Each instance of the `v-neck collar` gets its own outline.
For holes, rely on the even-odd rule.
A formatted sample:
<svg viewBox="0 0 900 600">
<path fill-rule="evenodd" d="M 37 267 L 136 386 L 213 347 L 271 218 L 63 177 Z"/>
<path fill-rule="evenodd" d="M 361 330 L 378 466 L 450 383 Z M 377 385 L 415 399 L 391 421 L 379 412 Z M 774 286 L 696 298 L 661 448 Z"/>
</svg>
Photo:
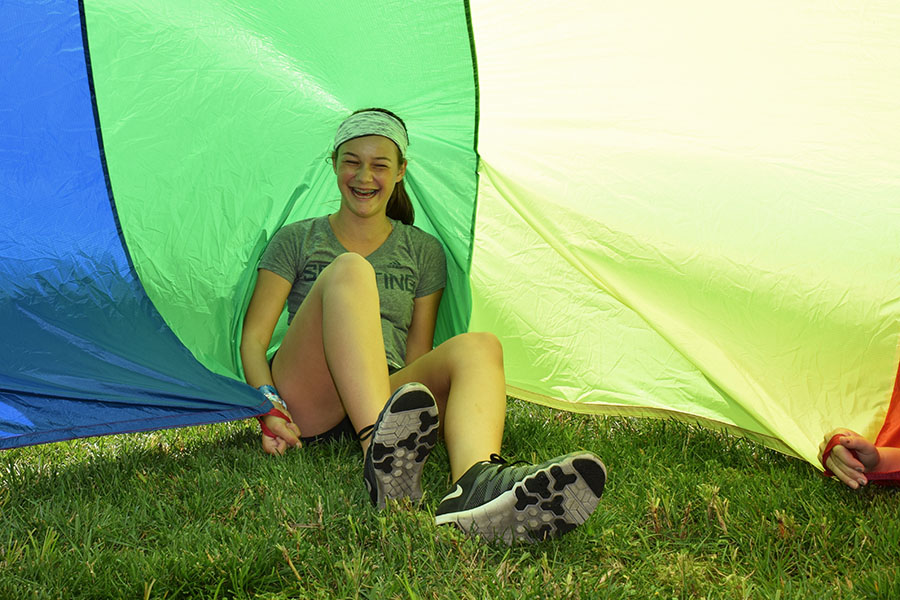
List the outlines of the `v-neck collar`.
<svg viewBox="0 0 900 600">
<path fill-rule="evenodd" d="M 364 258 L 368 259 L 375 256 L 385 248 L 392 239 L 397 229 L 397 221 L 388 217 L 388 219 L 391 225 L 391 230 L 386 238 L 380 245 L 367 255 Z M 346 252 L 350 252 L 339 239 L 333 229 L 329 219 L 330 215 L 325 215 L 322 218 L 328 233 L 336 244 Z"/>
</svg>

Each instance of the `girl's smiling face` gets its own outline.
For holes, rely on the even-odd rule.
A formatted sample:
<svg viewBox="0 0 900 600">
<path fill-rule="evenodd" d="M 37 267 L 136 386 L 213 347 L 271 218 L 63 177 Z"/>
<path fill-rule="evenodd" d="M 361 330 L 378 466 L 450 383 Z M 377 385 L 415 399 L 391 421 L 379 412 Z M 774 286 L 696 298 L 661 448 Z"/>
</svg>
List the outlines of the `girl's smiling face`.
<svg viewBox="0 0 900 600">
<path fill-rule="evenodd" d="M 376 134 L 347 140 L 338 148 L 334 162 L 334 168 L 342 198 L 342 206 L 358 217 L 365 218 L 384 214 L 395 185 L 405 175 L 406 161 L 400 159 L 398 147 L 388 138 Z"/>
</svg>

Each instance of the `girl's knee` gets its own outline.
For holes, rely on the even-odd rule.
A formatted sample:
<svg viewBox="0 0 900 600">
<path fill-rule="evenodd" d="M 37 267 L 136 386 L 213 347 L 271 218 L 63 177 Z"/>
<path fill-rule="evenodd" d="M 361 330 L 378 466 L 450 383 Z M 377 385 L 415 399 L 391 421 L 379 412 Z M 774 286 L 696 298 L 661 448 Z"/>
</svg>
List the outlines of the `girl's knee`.
<svg viewBox="0 0 900 600">
<path fill-rule="evenodd" d="M 320 279 L 323 275 L 326 281 L 354 282 L 355 281 L 374 281 L 375 273 L 371 263 L 358 253 L 350 252 L 346 252 L 336 257 L 322 272 Z"/>
<path fill-rule="evenodd" d="M 485 332 L 471 332 L 458 335 L 447 342 L 453 344 L 453 355 L 463 360 L 481 362 L 486 361 L 502 363 L 502 346 L 499 340 L 493 333 Z"/>
</svg>

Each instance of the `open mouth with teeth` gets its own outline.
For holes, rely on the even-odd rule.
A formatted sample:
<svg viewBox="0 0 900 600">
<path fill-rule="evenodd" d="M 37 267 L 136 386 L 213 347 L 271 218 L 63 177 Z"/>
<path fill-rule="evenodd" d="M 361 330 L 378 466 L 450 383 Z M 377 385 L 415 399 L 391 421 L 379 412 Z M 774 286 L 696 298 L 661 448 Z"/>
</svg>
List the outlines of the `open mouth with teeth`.
<svg viewBox="0 0 900 600">
<path fill-rule="evenodd" d="M 351 190 L 356 197 L 362 199 L 371 199 L 377 194 L 378 190 L 376 189 L 369 190 L 365 190 L 357 188 L 351 188 Z"/>
</svg>

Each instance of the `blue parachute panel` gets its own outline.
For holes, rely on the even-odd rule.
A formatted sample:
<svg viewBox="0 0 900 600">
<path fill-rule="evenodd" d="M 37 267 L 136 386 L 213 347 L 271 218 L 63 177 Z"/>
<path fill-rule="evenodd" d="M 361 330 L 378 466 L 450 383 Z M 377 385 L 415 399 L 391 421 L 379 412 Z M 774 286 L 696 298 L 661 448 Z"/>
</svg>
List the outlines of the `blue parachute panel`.
<svg viewBox="0 0 900 600">
<path fill-rule="evenodd" d="M 80 7 L 75 0 L 38 3 L 9 1 L 0 5 L 0 56 L 8 57 L 0 75 L 0 277 L 0 448 L 112 433 L 190 425 L 248 417 L 265 410 L 268 403 L 248 385 L 211 373 L 196 360 L 166 325 L 148 299 L 124 251 L 107 182 L 88 72 Z"/>
</svg>

